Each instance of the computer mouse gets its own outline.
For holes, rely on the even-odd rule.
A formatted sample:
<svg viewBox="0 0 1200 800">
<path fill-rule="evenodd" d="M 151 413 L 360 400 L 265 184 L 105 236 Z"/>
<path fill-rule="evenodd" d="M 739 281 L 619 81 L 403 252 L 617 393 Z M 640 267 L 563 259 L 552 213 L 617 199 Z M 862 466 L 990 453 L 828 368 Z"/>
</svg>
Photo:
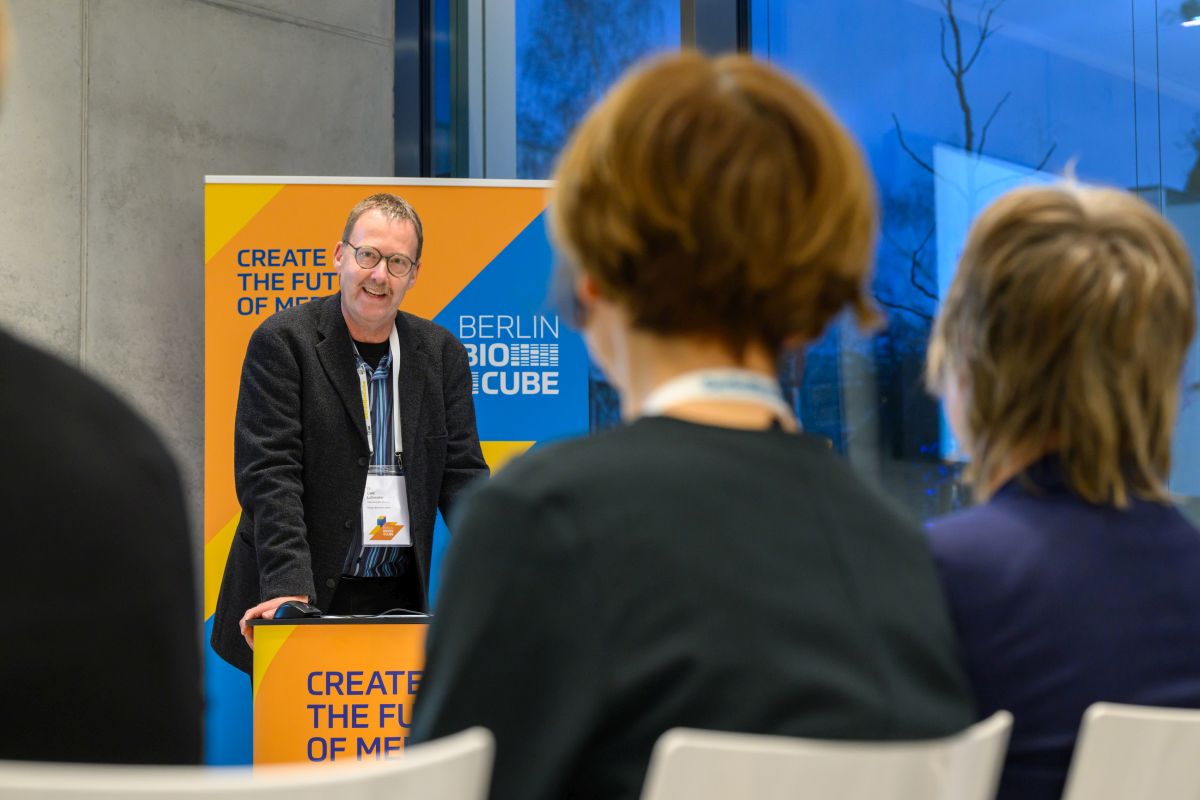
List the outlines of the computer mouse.
<svg viewBox="0 0 1200 800">
<path fill-rule="evenodd" d="M 289 600 L 281 604 L 276 610 L 274 615 L 274 619 L 290 619 L 313 618 L 322 616 L 322 611 L 318 608 L 305 602 L 293 600 Z"/>
</svg>

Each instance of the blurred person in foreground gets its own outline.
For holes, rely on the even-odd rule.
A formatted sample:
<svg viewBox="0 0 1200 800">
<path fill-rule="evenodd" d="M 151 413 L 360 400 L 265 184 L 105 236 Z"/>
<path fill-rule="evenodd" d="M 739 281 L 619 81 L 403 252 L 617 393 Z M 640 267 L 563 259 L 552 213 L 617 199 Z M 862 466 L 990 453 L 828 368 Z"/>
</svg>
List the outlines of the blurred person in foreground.
<svg viewBox="0 0 1200 800">
<path fill-rule="evenodd" d="M 54 356 L 20 341 L 0 329 L 0 418 L 6 427 L 0 445 L 0 548 L 7 570 L 0 592 L 0 759 L 116 763 L 199 763 L 201 753 L 200 623 L 184 500 L 177 469 L 157 435 L 120 398 Z M 4 80 L 5 8 L 0 0 L 0 89 Z"/>
<path fill-rule="evenodd" d="M 934 328 L 927 372 L 929 386 L 944 397 L 948 419 L 970 460 L 966 475 L 982 505 L 933 521 L 929 532 L 982 716 L 1007 708 L 1015 721 L 999 797 L 1034 800 L 1060 797 L 1083 712 L 1094 701 L 1200 708 L 1200 534 L 1171 503 L 1167 487 L 1181 371 L 1195 325 L 1193 266 L 1184 243 L 1166 221 L 1143 201 L 1122 191 L 1066 185 L 1015 191 L 996 202 L 976 221 Z"/>
<path fill-rule="evenodd" d="M 637 798 L 654 742 L 675 726 L 841 739 L 887 740 L 945 736 L 968 726 L 974 712 L 923 533 L 861 483 L 822 440 L 803 434 L 778 385 L 775 366 L 786 347 L 814 341 L 844 307 L 865 325 L 876 321 L 867 293 L 877 220 L 873 188 L 860 150 L 816 96 L 779 72 L 746 56 L 715 59 L 683 52 L 632 71 L 584 120 L 560 159 L 550 218 L 591 353 L 621 394 L 624 426 L 593 438 L 553 445 L 514 462 L 469 500 L 451 546 L 414 719 L 414 740 L 426 740 L 480 724 L 497 737 L 493 799 Z"/>
</svg>

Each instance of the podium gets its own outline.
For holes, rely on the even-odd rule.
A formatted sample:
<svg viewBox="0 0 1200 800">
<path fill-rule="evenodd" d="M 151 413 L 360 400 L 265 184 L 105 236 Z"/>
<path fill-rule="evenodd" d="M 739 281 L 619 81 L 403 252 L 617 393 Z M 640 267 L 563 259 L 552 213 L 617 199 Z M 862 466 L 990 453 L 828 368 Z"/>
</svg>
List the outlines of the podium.
<svg viewBox="0 0 1200 800">
<path fill-rule="evenodd" d="M 403 749 L 412 721 L 412 707 L 424 667 L 424 648 L 429 616 L 423 615 L 379 617 L 336 617 L 254 621 L 253 704 L 253 764 L 374 760 L 398 755 Z"/>
</svg>

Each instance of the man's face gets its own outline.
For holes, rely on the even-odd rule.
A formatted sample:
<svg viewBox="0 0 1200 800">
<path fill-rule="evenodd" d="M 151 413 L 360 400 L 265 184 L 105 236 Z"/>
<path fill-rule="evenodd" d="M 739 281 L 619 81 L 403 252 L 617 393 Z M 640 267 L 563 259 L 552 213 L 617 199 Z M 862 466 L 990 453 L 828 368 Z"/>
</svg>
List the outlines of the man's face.
<svg viewBox="0 0 1200 800">
<path fill-rule="evenodd" d="M 382 341 L 390 332 L 398 307 L 417 278 L 419 267 L 414 266 L 411 272 L 403 278 L 394 277 L 387 269 L 387 258 L 399 253 L 415 261 L 417 250 L 417 237 L 414 225 L 408 220 L 389 219 L 375 208 L 362 214 L 354 225 L 348 242 L 358 248 L 371 246 L 384 256 L 375 267 L 366 270 L 357 264 L 354 248 L 340 241 L 334 248 L 334 262 L 341 284 L 341 306 L 352 336 L 361 340 Z"/>
</svg>

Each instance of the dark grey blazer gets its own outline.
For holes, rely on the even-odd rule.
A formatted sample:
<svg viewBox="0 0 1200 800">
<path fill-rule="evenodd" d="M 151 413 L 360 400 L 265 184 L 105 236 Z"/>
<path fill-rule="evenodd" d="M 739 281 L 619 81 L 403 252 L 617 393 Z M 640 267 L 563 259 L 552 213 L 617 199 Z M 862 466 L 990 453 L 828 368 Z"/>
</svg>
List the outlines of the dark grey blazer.
<svg viewBox="0 0 1200 800">
<path fill-rule="evenodd" d="M 212 635 L 213 650 L 239 669 L 251 671 L 252 654 L 239 633 L 238 623 L 245 611 L 263 600 L 284 595 L 308 595 L 325 608 L 335 593 L 347 553 L 359 535 L 360 504 L 365 485 L 369 452 L 351 340 L 336 294 L 268 317 L 252 335 L 243 366 L 235 425 L 234 479 L 242 514 L 228 558 L 216 610 Z M 399 395 L 410 521 L 422 589 L 427 591 L 433 530 L 438 507 L 446 514 L 455 497 L 469 481 L 488 472 L 479 446 L 466 350 L 447 330 L 427 320 L 400 311 L 396 322 L 401 352 Z"/>
</svg>

